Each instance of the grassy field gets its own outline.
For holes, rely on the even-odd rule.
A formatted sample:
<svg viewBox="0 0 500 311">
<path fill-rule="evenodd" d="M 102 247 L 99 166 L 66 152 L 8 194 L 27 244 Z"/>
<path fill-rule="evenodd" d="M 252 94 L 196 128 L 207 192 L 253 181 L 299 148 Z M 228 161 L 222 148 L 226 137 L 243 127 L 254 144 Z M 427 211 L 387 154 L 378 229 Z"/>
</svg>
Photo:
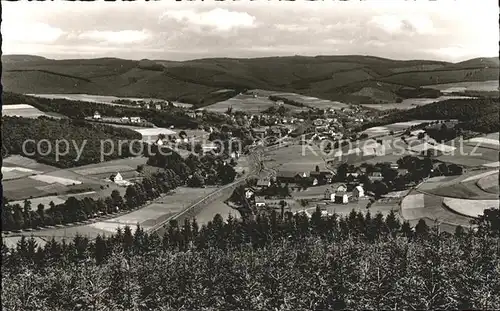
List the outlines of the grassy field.
<svg viewBox="0 0 500 311">
<path fill-rule="evenodd" d="M 241 94 L 227 100 L 213 104 L 204 108 L 209 111 L 220 112 L 226 112 L 228 108 L 232 107 L 233 111 L 244 111 L 250 113 L 258 113 L 263 111 L 271 107 L 277 107 L 276 103 L 270 100 L 266 97 L 262 96 L 255 98 L 251 95 L 247 95 Z M 303 108 L 297 107 L 285 104 L 284 107 L 296 112 L 306 110 Z"/>
<path fill-rule="evenodd" d="M 4 178 L 3 183 L 4 196 L 12 200 L 20 200 L 32 198 L 52 196 L 57 192 L 57 196 L 65 195 L 68 191 L 75 190 L 87 192 L 88 188 L 97 192 L 92 197 L 106 196 L 110 194 L 112 190 L 118 189 L 124 193 L 124 189 L 104 180 L 109 178 L 110 175 L 119 172 L 126 178 L 137 177 L 136 169 L 138 165 L 145 164 L 147 159 L 143 157 L 121 159 L 68 169 L 61 169 L 37 163 L 33 160 L 18 156 L 10 156 L 4 160 L 4 167 L 2 171 L 5 172 L 8 178 Z M 106 189 L 99 189 L 102 185 Z"/>
<path fill-rule="evenodd" d="M 429 85 L 423 86 L 427 88 L 432 88 L 440 90 L 444 93 L 455 92 L 476 91 L 499 92 L 499 80 L 490 80 L 488 81 L 474 81 L 460 82 L 439 84 Z"/>
<path fill-rule="evenodd" d="M 2 105 L 2 116 L 14 116 L 28 118 L 37 118 L 41 116 L 44 116 L 56 118 L 62 117 L 54 113 L 47 113 L 43 112 L 36 108 L 30 105 L 24 104 L 17 104 L 13 105 Z"/>
<path fill-rule="evenodd" d="M 448 209 L 443 206 L 443 197 L 415 192 L 411 192 L 401 201 L 401 214 L 404 219 L 409 221 L 414 225 L 420 219 L 426 220 L 427 224 L 431 225 L 436 221 L 442 224 L 446 224 L 452 227 L 459 225 L 466 227 L 470 226 L 471 218 L 456 213 Z"/>
<path fill-rule="evenodd" d="M 272 161 L 265 163 L 266 167 L 278 170 L 283 170 L 301 172 L 307 172 L 314 171 L 317 164 L 321 169 L 325 169 L 325 162 L 317 145 L 307 146 L 309 147 L 298 145 L 290 145 L 290 146 L 278 149 L 268 153 L 266 155 L 268 159 L 272 159 Z"/>
<path fill-rule="evenodd" d="M 499 204 L 499 199 L 493 200 L 474 200 L 451 198 L 444 198 L 443 203 L 446 207 L 462 215 L 470 217 L 477 217 L 484 214 L 484 209 L 494 208 L 498 208 Z"/>
<path fill-rule="evenodd" d="M 411 98 L 405 99 L 400 103 L 395 103 L 373 104 L 361 104 L 365 107 L 384 111 L 384 110 L 399 109 L 406 110 L 414 108 L 418 106 L 422 106 L 441 101 L 452 99 L 467 99 L 473 97 L 461 96 L 441 96 L 437 98 Z"/>
<path fill-rule="evenodd" d="M 500 192 L 499 185 L 499 173 L 497 172 L 494 174 L 489 175 L 481 178 L 476 182 L 477 186 L 484 191 L 496 194 L 497 196 Z"/>
</svg>

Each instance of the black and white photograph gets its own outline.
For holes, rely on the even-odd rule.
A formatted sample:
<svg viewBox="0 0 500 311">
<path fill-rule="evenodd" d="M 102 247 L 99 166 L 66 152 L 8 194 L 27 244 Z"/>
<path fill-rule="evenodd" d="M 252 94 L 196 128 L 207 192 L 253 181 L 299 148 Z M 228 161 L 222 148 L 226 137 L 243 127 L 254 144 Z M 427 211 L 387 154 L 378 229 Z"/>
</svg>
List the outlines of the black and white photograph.
<svg viewBox="0 0 500 311">
<path fill-rule="evenodd" d="M 490 0 L 342 0 L 295 1 L 263 0 L 1 1 L 1 107 L 2 111 L 1 214 L 1 304 L 4 311 L 150 311 L 175 311 L 500 310 L 500 193 L 499 2 Z"/>
</svg>

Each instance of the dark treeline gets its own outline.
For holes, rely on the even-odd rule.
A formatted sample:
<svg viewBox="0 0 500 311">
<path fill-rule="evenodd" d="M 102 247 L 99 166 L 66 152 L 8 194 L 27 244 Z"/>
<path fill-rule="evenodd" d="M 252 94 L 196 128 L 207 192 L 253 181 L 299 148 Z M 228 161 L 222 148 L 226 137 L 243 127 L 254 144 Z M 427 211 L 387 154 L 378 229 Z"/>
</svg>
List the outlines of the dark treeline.
<svg viewBox="0 0 500 311">
<path fill-rule="evenodd" d="M 187 116 L 184 109 L 175 107 L 169 107 L 165 110 L 145 109 L 96 103 L 89 102 L 75 101 L 63 99 L 56 99 L 38 98 L 9 93 L 5 93 L 3 98 L 4 104 L 26 104 L 31 105 L 45 112 L 55 112 L 74 119 L 81 119 L 93 116 L 96 110 L 103 116 L 110 117 L 132 117 L 136 116 L 146 120 L 154 124 L 159 127 L 169 127 L 173 125 L 177 128 L 196 129 L 199 123 Z"/>
<path fill-rule="evenodd" d="M 375 126 L 385 125 L 398 122 L 403 122 L 413 120 L 457 119 L 462 122 L 456 127 L 468 130 L 487 133 L 498 131 L 500 127 L 499 114 L 499 98 L 480 98 L 478 99 L 453 99 L 421 106 L 405 111 L 396 111 L 381 119 L 369 123 L 363 124 L 363 129 L 369 128 Z"/>
<path fill-rule="evenodd" d="M 181 180 L 185 180 L 188 186 L 199 187 L 206 185 L 224 185 L 232 182 L 236 179 L 237 174 L 234 168 L 236 161 L 228 156 L 216 155 L 212 153 L 203 153 L 200 147 L 193 151 L 199 154 L 191 154 L 185 159 L 168 147 L 160 147 L 154 146 L 152 149 L 152 154 L 146 154 L 148 158 L 147 164 L 159 168 L 163 171 L 171 170 L 181 178 Z"/>
<path fill-rule="evenodd" d="M 206 225 L 200 227 L 196 221 L 187 219 L 179 224 L 173 219 L 162 237 L 147 233 L 137 226 L 134 233 L 128 226 L 109 237 L 98 236 L 94 241 L 79 235 L 70 242 L 51 240 L 43 247 L 38 247 L 33 238 L 22 238 L 13 249 L 2 244 L 2 304 L 6 310 L 27 310 L 31 308 L 57 310 L 290 310 L 415 310 L 500 309 L 500 214 L 497 210 L 487 210 L 476 222 L 477 230 L 456 229 L 455 234 L 440 232 L 437 227 L 429 227 L 422 219 L 414 229 L 407 222 L 401 223 L 393 212 L 384 218 L 381 214 L 374 215 L 351 212 L 346 218 L 335 215 L 324 217 L 318 209 L 310 219 L 303 214 L 286 213 L 282 219 L 274 212 L 251 221 L 241 221 L 229 218 L 225 223 L 218 214 Z"/>
<path fill-rule="evenodd" d="M 130 129 L 113 127 L 108 125 L 93 124 L 78 120 L 62 119 L 58 120 L 45 117 L 34 119 L 3 116 L 2 121 L 2 142 L 9 154 L 17 154 L 36 159 L 39 162 L 63 168 L 72 167 L 101 162 L 101 141 L 113 140 L 112 154 L 105 156 L 105 160 L 124 158 L 140 154 L 142 144 L 131 144 L 132 140 L 142 140 L 141 134 Z M 36 145 L 43 140 L 48 140 L 51 144 L 40 143 L 40 149 Z M 105 152 L 111 151 L 111 143 L 107 143 Z M 57 144 L 56 140 L 66 140 L 68 146 L 63 142 Z M 59 146 L 59 159 L 56 159 L 56 150 Z M 79 159 L 77 148 L 83 150 Z M 120 139 L 123 142 L 120 149 L 118 148 Z M 23 151 L 23 143 L 25 148 Z"/>
</svg>

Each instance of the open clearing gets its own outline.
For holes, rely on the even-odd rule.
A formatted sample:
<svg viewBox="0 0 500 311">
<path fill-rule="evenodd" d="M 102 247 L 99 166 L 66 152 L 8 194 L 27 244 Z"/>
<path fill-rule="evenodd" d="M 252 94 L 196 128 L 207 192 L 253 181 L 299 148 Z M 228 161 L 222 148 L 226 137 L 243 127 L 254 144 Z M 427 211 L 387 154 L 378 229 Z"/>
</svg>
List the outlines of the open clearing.
<svg viewBox="0 0 500 311">
<path fill-rule="evenodd" d="M 49 184 L 56 183 L 67 186 L 81 184 L 82 182 L 80 181 L 66 178 L 53 176 L 49 175 L 36 175 L 28 177 L 35 180 L 38 180 Z"/>
<path fill-rule="evenodd" d="M 273 160 L 265 163 L 266 167 L 271 168 L 277 168 L 279 165 L 279 170 L 290 170 L 300 172 L 307 172 L 314 171 L 317 164 L 321 169 L 325 169 L 325 162 L 321 156 L 322 154 L 317 146 L 313 144 L 312 146 L 290 145 L 287 147 L 282 148 L 269 152 L 266 157 Z"/>
<path fill-rule="evenodd" d="M 144 137 L 153 137 L 158 138 L 156 137 L 160 134 L 170 135 L 174 135 L 177 133 L 176 132 L 169 129 L 163 128 L 136 128 L 138 129 L 133 129 L 138 132 Z"/>
<path fill-rule="evenodd" d="M 491 81 L 468 82 L 461 82 L 441 84 L 430 85 L 422 86 L 426 88 L 431 88 L 440 90 L 444 93 L 458 92 L 469 91 L 491 91 L 489 92 L 499 91 L 499 80 L 489 80 Z"/>
<path fill-rule="evenodd" d="M 2 165 L 1 171 L 3 176 L 2 177 L 3 180 L 8 180 L 26 177 L 32 175 L 41 173 L 40 171 L 36 171 L 31 169 L 20 167 L 3 167 Z"/>
<path fill-rule="evenodd" d="M 419 219 L 424 219 L 428 225 L 432 225 L 435 221 L 439 221 L 440 224 L 446 224 L 452 227 L 459 225 L 466 227 L 470 227 L 471 218 L 456 213 L 448 209 L 443 206 L 443 197 L 434 195 L 418 193 L 419 192 L 409 192 L 411 193 L 402 199 L 401 206 L 401 213 L 404 219 L 410 221 L 411 225 L 415 225 Z"/>
<path fill-rule="evenodd" d="M 52 115 L 45 113 L 30 105 L 24 104 L 16 104 L 14 105 L 2 105 L 2 115 L 5 116 L 14 116 L 28 118 L 37 118 L 41 116 L 53 117 L 57 117 L 56 115 Z"/>
<path fill-rule="evenodd" d="M 373 104 L 361 104 L 365 107 L 383 111 L 385 110 L 396 109 L 406 110 L 414 108 L 418 106 L 422 106 L 437 102 L 453 99 L 472 99 L 475 97 L 461 96 L 441 96 L 436 98 L 411 98 L 405 99 L 400 103 Z"/>
<path fill-rule="evenodd" d="M 499 208 L 499 200 L 472 200 L 452 198 L 444 198 L 443 204 L 447 207 L 460 214 L 471 217 L 477 217 L 483 214 L 485 209 L 494 208 Z"/>
<path fill-rule="evenodd" d="M 390 131 L 394 131 L 395 132 L 399 131 L 403 131 L 413 126 L 419 125 L 423 123 L 437 121 L 439 120 L 414 120 L 412 121 L 395 123 L 383 126 L 379 126 L 366 129 L 361 133 L 366 133 L 367 135 L 371 137 L 375 136 L 388 135 Z"/>
<path fill-rule="evenodd" d="M 487 176 L 485 176 L 481 178 L 476 182 L 479 188 L 480 188 L 484 191 L 496 194 L 498 195 L 500 193 L 499 184 L 499 173 L 498 170 L 495 174 L 491 174 Z"/>
<path fill-rule="evenodd" d="M 491 170 L 487 171 L 471 171 L 462 175 L 433 177 L 425 181 L 425 182 L 418 186 L 417 191 L 422 192 L 427 194 L 431 194 L 443 197 L 449 197 L 461 199 L 470 199 L 479 200 L 496 199 L 498 196 L 498 192 L 491 192 L 495 189 L 490 189 L 490 191 L 486 191 L 478 185 L 478 180 L 483 180 L 484 187 L 489 187 L 494 186 L 490 179 L 484 179 L 490 176 L 496 176 L 498 179 L 498 170 Z"/>
<path fill-rule="evenodd" d="M 474 137 L 464 142 L 468 144 L 475 146 L 479 146 L 483 147 L 488 148 L 500 149 L 499 131 L 495 133 L 492 133 L 484 135 L 479 137 Z"/>
<path fill-rule="evenodd" d="M 106 173 L 113 173 L 122 172 L 133 171 L 137 168 L 130 167 L 132 166 L 122 165 L 108 165 L 110 166 L 97 167 L 93 167 L 73 170 L 75 173 L 86 176 L 89 175 L 94 175 Z"/>
<path fill-rule="evenodd" d="M 243 110 L 248 113 L 258 113 L 263 111 L 271 107 L 279 107 L 275 102 L 270 100 L 266 97 L 259 96 L 255 98 L 251 95 L 245 95 L 241 94 L 227 100 L 210 105 L 203 108 L 208 111 L 221 112 L 225 112 L 228 108 L 232 107 L 233 111 Z M 284 107 L 297 112 L 307 110 L 304 108 L 298 107 L 290 105 L 284 104 Z"/>
<path fill-rule="evenodd" d="M 91 102 L 96 103 L 107 104 L 111 104 L 116 105 L 112 101 L 121 100 L 140 101 L 149 102 L 151 101 L 156 102 L 166 102 L 165 100 L 152 98 L 136 98 L 124 97 L 108 96 L 100 95 L 78 94 L 25 94 L 27 95 L 37 97 L 53 99 L 64 99 L 76 101 Z M 178 102 L 173 102 L 174 106 L 189 108 L 193 106 L 190 104 Z"/>
</svg>

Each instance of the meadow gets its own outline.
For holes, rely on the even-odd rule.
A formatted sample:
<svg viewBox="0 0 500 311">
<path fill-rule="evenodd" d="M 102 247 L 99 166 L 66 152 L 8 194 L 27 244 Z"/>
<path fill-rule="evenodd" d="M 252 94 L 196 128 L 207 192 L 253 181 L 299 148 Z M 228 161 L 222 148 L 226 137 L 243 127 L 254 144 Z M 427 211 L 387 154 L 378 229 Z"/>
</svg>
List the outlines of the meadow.
<svg viewBox="0 0 500 311">
<path fill-rule="evenodd" d="M 43 112 L 36 108 L 30 105 L 26 104 L 15 104 L 13 105 L 2 105 L 2 116 L 14 116 L 28 118 L 37 118 L 41 116 L 51 117 L 56 118 L 62 117 L 54 113 L 47 113 Z"/>
<path fill-rule="evenodd" d="M 221 112 L 226 112 L 228 108 L 232 108 L 234 112 L 235 111 L 244 111 L 248 113 L 259 113 L 271 107 L 277 106 L 275 102 L 268 99 L 267 97 L 259 96 L 255 98 L 251 95 L 241 94 L 227 100 L 216 103 L 209 106 L 203 108 L 208 111 Z M 302 111 L 306 109 L 285 104 L 284 107 L 288 108 L 293 111 Z"/>
<path fill-rule="evenodd" d="M 444 93 L 472 91 L 499 92 L 499 80 L 490 80 L 488 81 L 474 81 L 460 82 L 440 84 L 426 85 L 422 87 L 428 88 L 432 88 L 437 89 Z"/>
<path fill-rule="evenodd" d="M 373 104 L 361 104 L 365 107 L 383 111 L 385 110 L 398 109 L 406 110 L 414 108 L 418 106 L 422 106 L 437 102 L 443 101 L 451 99 L 471 99 L 474 97 L 462 96 L 441 96 L 436 98 L 409 98 L 405 99 L 400 103 L 395 103 Z"/>
</svg>

